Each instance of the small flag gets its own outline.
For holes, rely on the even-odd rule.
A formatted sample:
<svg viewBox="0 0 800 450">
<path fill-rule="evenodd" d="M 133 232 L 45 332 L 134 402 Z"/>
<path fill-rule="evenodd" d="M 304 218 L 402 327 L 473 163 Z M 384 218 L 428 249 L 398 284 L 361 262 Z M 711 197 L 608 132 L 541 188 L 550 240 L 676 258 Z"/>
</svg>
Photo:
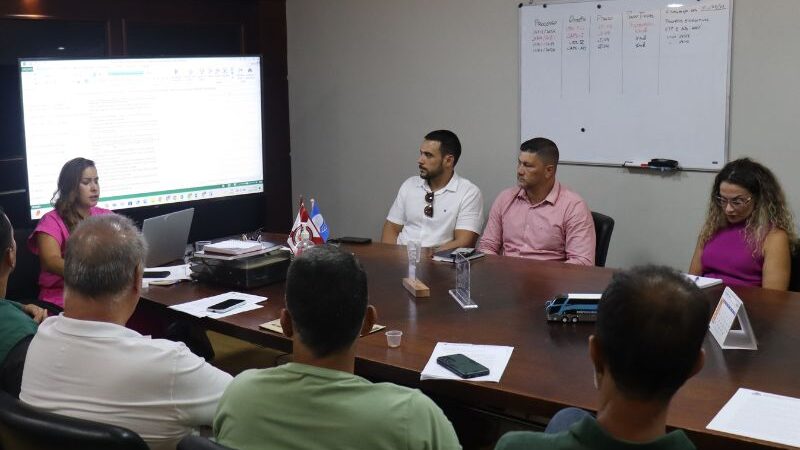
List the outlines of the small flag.
<svg viewBox="0 0 800 450">
<path fill-rule="evenodd" d="M 301 234 L 304 229 L 308 230 L 309 234 L 310 240 L 316 244 L 319 245 L 324 243 L 319 231 L 314 223 L 310 219 L 308 212 L 301 197 L 299 210 L 295 221 L 287 241 L 287 243 L 294 254 L 296 250 L 296 246 L 301 240 Z"/>
<path fill-rule="evenodd" d="M 310 216 L 313 223 L 319 231 L 319 233 L 323 240 L 323 242 L 327 242 L 329 235 L 329 230 L 327 224 L 326 224 L 318 206 L 318 204 L 312 197 L 311 202 L 312 206 Z"/>
</svg>

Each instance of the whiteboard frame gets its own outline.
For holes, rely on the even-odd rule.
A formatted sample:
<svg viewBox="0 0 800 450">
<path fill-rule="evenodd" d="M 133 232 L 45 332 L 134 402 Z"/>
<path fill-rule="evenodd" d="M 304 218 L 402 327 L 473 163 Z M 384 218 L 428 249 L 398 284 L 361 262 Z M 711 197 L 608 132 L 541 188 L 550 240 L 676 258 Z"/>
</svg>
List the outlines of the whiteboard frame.
<svg viewBox="0 0 800 450">
<path fill-rule="evenodd" d="M 733 63 L 732 53 L 733 49 L 733 23 L 735 11 L 734 4 L 736 0 L 729 0 L 730 7 L 727 42 L 727 51 L 728 69 L 725 74 L 725 128 L 723 140 L 723 158 L 724 164 L 718 168 L 678 167 L 680 171 L 715 173 L 719 172 L 730 159 L 730 115 L 731 93 L 731 75 Z M 530 0 L 519 3 L 517 7 L 519 11 L 517 23 L 518 48 L 517 61 L 518 87 L 517 105 L 518 109 L 518 142 L 522 143 L 522 89 L 523 79 L 521 70 L 523 46 L 522 35 L 522 23 L 521 10 L 525 7 L 548 4 L 604 3 L 610 0 Z M 559 160 L 559 164 L 580 166 L 638 169 L 634 166 L 627 166 L 624 162 L 615 164 L 563 160 Z M 653 171 L 662 175 L 663 172 Z"/>
</svg>

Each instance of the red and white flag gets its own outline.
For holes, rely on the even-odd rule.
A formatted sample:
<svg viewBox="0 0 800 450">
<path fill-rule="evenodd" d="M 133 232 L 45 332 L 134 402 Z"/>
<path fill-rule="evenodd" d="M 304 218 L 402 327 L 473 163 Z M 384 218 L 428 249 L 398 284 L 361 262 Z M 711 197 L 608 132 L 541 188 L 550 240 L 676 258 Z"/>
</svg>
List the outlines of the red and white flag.
<svg viewBox="0 0 800 450">
<path fill-rule="evenodd" d="M 297 244 L 301 241 L 301 234 L 304 228 L 309 232 L 309 239 L 317 245 L 322 245 L 324 241 L 316 225 L 311 220 L 308 212 L 304 205 L 302 198 L 301 198 L 299 211 L 287 241 L 288 246 L 290 247 L 293 253 L 295 253 Z"/>
</svg>

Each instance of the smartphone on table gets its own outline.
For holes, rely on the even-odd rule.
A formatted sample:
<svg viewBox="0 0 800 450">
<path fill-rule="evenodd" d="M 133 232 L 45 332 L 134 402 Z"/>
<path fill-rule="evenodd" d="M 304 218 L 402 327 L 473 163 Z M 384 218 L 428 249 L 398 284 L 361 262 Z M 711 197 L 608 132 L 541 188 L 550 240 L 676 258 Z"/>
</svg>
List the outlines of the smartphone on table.
<svg viewBox="0 0 800 450">
<path fill-rule="evenodd" d="M 489 369 L 468 357 L 462 354 L 453 354 L 451 355 L 441 356 L 437 358 L 437 363 L 462 378 L 466 379 L 489 375 Z"/>
<path fill-rule="evenodd" d="M 232 310 L 245 304 L 247 302 L 242 299 L 226 299 L 226 300 L 210 306 L 207 309 L 208 312 L 216 313 L 218 314 L 227 312 Z"/>
<path fill-rule="evenodd" d="M 169 276 L 171 272 L 167 271 L 144 271 L 143 274 L 143 278 L 147 279 L 152 278 L 165 278 Z"/>
</svg>

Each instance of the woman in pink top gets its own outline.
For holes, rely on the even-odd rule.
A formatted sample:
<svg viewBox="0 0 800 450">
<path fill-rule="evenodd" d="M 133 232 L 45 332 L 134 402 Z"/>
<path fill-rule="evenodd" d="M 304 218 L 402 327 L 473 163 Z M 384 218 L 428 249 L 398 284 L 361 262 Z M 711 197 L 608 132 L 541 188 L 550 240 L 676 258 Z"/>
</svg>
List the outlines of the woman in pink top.
<svg viewBox="0 0 800 450">
<path fill-rule="evenodd" d="M 100 194 L 98 173 L 93 161 L 79 157 L 69 161 L 62 167 L 58 180 L 57 188 L 52 201 L 54 209 L 43 216 L 34 231 L 28 239 L 28 248 L 40 257 L 42 269 L 39 278 L 40 291 L 39 298 L 63 308 L 63 287 L 64 253 L 67 239 L 79 222 L 89 216 L 112 213 L 111 211 L 96 207 Z"/>
<path fill-rule="evenodd" d="M 762 165 L 748 158 L 743 158 L 728 163 L 716 177 L 711 193 L 708 211 L 688 273 L 722 279 L 727 285 L 753 285 L 771 289 L 786 290 L 789 285 L 791 266 L 791 249 L 797 238 L 792 214 L 787 205 L 783 191 L 773 173 Z"/>
</svg>

